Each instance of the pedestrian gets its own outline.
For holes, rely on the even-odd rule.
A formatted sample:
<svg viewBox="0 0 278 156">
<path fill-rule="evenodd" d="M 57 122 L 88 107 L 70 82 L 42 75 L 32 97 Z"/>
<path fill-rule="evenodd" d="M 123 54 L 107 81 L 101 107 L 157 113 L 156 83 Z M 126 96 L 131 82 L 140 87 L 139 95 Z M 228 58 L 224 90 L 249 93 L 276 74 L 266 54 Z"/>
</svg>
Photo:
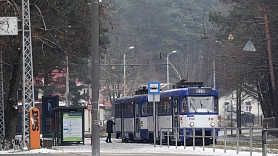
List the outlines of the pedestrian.
<svg viewBox="0 0 278 156">
<path fill-rule="evenodd" d="M 111 118 L 107 120 L 106 125 L 106 131 L 108 135 L 107 134 L 106 142 L 108 143 L 112 143 L 111 138 L 111 133 L 113 133 L 113 125 L 115 124 Z"/>
</svg>

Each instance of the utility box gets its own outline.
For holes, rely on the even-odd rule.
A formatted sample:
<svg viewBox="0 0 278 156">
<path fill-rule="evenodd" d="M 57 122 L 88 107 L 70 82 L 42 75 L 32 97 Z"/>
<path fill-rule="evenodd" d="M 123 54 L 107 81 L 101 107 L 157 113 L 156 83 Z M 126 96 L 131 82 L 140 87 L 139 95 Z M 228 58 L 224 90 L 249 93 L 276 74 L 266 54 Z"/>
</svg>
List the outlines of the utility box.
<svg viewBox="0 0 278 156">
<path fill-rule="evenodd" d="M 254 126 L 254 121 L 255 115 L 249 112 L 244 112 L 246 113 L 241 114 L 241 125 L 244 126 Z"/>
</svg>

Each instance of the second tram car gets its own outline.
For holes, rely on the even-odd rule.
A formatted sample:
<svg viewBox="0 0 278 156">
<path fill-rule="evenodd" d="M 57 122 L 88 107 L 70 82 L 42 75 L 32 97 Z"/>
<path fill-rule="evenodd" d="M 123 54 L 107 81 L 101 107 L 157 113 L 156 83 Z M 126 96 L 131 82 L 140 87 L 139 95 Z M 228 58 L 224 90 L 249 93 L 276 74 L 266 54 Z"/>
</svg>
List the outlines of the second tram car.
<svg viewBox="0 0 278 156">
<path fill-rule="evenodd" d="M 128 141 L 143 140 L 148 140 L 148 136 L 147 115 L 147 108 L 142 108 L 142 104 L 147 103 L 147 95 L 134 95 L 136 96 L 131 96 L 119 98 L 115 100 L 115 122 L 116 138 L 120 138 L 121 137 L 124 142 Z"/>
</svg>

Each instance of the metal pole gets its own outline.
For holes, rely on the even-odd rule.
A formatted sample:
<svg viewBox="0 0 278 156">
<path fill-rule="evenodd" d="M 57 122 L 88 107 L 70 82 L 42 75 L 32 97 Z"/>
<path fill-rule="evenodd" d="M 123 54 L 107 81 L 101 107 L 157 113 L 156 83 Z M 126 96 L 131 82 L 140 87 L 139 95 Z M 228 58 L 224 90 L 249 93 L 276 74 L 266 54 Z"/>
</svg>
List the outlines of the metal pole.
<svg viewBox="0 0 278 156">
<path fill-rule="evenodd" d="M 169 149 L 169 142 L 170 138 L 169 133 L 169 128 L 167 128 L 167 145 Z"/>
<path fill-rule="evenodd" d="M 0 62 L 1 60 L 0 67 L 0 139 L 4 139 L 5 133 L 5 116 L 4 112 L 5 114 L 4 109 L 5 111 L 4 106 L 5 108 L 4 102 L 4 98 L 3 83 L 3 71 L 2 56 L 2 50 L 1 48 L 0 55 Z"/>
<path fill-rule="evenodd" d="M 171 53 L 167 54 L 167 59 L 166 57 L 167 63 L 167 89 L 169 89 L 169 54 Z"/>
<path fill-rule="evenodd" d="M 177 149 L 177 140 L 179 136 L 178 133 L 178 127 L 175 127 L 175 145 Z"/>
<path fill-rule="evenodd" d="M 195 128 L 193 128 L 193 150 L 195 150 Z"/>
<path fill-rule="evenodd" d="M 184 144 L 184 149 L 186 149 L 186 128 L 184 126 L 183 130 Z"/>
<path fill-rule="evenodd" d="M 100 138 L 99 131 L 98 116 L 98 111 L 99 81 L 99 0 L 92 0 L 91 3 L 91 54 L 91 66 L 92 70 L 91 75 L 92 83 L 91 81 L 92 95 L 92 156 L 100 156 Z"/>
<path fill-rule="evenodd" d="M 160 130 L 160 147 L 162 147 L 162 137 L 163 133 L 162 132 L 162 127 Z"/>
<path fill-rule="evenodd" d="M 266 150 L 267 147 L 266 146 L 267 130 L 262 130 L 262 156 L 266 156 L 267 155 Z"/>
<path fill-rule="evenodd" d="M 203 127 L 202 130 L 202 137 L 203 147 L 203 151 L 205 151 L 205 131 Z"/>
<path fill-rule="evenodd" d="M 215 63 L 215 59 L 213 54 L 213 87 L 216 88 L 216 76 Z M 213 53 L 215 54 L 214 50 Z"/>
<path fill-rule="evenodd" d="M 124 60 L 123 58 L 124 68 L 124 96 L 126 96 L 126 62 L 125 64 L 126 60 L 125 62 L 126 58 L 125 60 L 125 53 L 124 56 Z"/>
<path fill-rule="evenodd" d="M 231 135 L 233 135 L 233 127 L 232 129 L 233 125 L 233 120 L 232 122 L 233 118 L 233 104 L 231 99 Z M 233 92 L 232 94 L 232 100 L 233 98 Z"/>
<path fill-rule="evenodd" d="M 239 151 L 239 128 L 237 126 L 236 131 L 236 152 L 238 155 Z"/>
<path fill-rule="evenodd" d="M 30 5 L 29 0 L 22 0 L 22 48 L 23 46 L 22 53 L 22 59 L 23 65 L 22 70 L 23 68 L 22 82 L 23 80 L 22 86 L 23 90 L 22 91 L 23 96 L 22 101 L 22 111 L 23 119 L 22 124 L 23 128 L 22 133 L 22 139 L 24 146 L 25 147 L 26 147 L 25 142 L 30 133 L 29 118 L 29 112 L 32 107 L 34 107 L 34 96 L 33 67 L 32 49 L 31 30 Z"/>
<path fill-rule="evenodd" d="M 66 105 L 68 108 L 69 104 L 69 75 L 68 60 L 68 54 L 66 57 Z"/>
<path fill-rule="evenodd" d="M 226 142 L 227 132 L 227 128 L 225 126 L 224 131 L 224 153 L 226 153 Z"/>
<path fill-rule="evenodd" d="M 213 152 L 215 152 L 215 127 L 213 127 Z"/>
<path fill-rule="evenodd" d="M 250 139 L 250 156 L 252 156 L 252 147 L 253 139 L 252 141 L 253 135 L 253 129 L 250 125 L 249 127 Z"/>
<path fill-rule="evenodd" d="M 167 89 L 169 89 L 169 55 L 175 53 L 176 53 L 176 51 L 172 51 L 172 52 L 167 54 L 167 59 L 166 57 L 167 63 Z M 173 67 L 174 67 L 174 66 L 173 65 Z M 179 74 L 178 73 L 178 75 L 179 75 Z"/>
<path fill-rule="evenodd" d="M 153 134 L 154 144 L 154 148 L 156 145 L 156 113 L 155 98 L 155 94 L 153 94 Z"/>
</svg>

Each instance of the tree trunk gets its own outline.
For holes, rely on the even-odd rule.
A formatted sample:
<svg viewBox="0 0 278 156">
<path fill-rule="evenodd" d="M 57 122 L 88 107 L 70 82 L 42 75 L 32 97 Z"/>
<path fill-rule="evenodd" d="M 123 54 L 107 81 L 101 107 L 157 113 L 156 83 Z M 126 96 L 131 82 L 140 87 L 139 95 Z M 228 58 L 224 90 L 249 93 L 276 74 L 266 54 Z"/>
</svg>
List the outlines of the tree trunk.
<svg viewBox="0 0 278 156">
<path fill-rule="evenodd" d="M 16 128 L 18 112 L 18 101 L 17 94 L 19 87 L 19 83 L 21 79 L 22 73 L 22 60 L 21 51 L 16 50 L 15 55 L 15 60 L 13 66 L 12 73 L 10 81 L 10 86 L 7 103 L 6 119 L 5 126 L 5 139 L 9 141 L 10 141 L 15 138 Z"/>
<path fill-rule="evenodd" d="M 268 57 L 269 68 L 271 83 L 271 90 L 274 110 L 273 113 L 276 119 L 275 122 L 275 127 L 278 128 L 278 100 L 275 83 L 274 67 L 273 66 L 272 55 L 271 40 L 269 28 L 267 14 L 266 10 L 267 10 L 265 5 L 264 3 L 260 4 L 258 2 L 256 3 L 262 14 L 265 25 L 265 33 L 267 41 L 267 45 Z"/>
</svg>

